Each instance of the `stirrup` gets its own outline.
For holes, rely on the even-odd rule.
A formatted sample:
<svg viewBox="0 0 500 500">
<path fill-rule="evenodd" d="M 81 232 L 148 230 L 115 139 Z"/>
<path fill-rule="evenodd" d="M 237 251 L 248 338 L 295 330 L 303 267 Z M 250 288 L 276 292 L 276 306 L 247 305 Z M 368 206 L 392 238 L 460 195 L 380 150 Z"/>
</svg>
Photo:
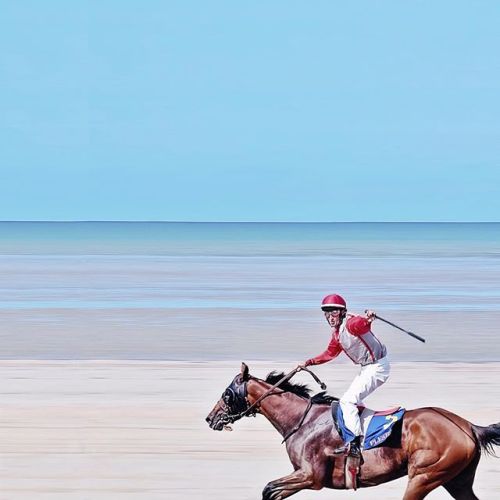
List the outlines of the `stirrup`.
<svg viewBox="0 0 500 500">
<path fill-rule="evenodd" d="M 345 456 L 349 455 L 350 447 L 350 445 L 351 444 L 347 443 L 333 450 L 332 453 L 334 455 L 345 455 Z"/>
</svg>

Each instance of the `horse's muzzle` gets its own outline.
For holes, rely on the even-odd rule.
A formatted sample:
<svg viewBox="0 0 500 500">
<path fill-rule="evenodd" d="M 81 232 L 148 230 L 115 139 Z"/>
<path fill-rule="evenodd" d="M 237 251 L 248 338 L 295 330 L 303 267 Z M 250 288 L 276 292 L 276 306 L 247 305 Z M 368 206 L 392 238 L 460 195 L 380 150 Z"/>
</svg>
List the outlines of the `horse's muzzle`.
<svg viewBox="0 0 500 500">
<path fill-rule="evenodd" d="M 222 431 L 224 427 L 224 419 L 221 417 L 215 416 L 212 420 L 209 415 L 206 419 L 206 421 L 209 425 L 210 428 L 217 431 Z"/>
</svg>

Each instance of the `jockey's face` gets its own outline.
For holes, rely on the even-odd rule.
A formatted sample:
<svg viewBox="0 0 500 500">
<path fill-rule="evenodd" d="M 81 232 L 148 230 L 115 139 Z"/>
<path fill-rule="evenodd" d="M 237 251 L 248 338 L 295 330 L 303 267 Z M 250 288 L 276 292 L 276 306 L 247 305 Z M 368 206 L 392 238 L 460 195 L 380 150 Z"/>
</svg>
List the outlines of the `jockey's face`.
<svg viewBox="0 0 500 500">
<path fill-rule="evenodd" d="M 330 310 L 326 310 L 324 311 L 325 317 L 329 325 L 333 328 L 337 328 L 341 325 L 343 318 L 343 310 L 341 309 L 332 309 Z"/>
</svg>

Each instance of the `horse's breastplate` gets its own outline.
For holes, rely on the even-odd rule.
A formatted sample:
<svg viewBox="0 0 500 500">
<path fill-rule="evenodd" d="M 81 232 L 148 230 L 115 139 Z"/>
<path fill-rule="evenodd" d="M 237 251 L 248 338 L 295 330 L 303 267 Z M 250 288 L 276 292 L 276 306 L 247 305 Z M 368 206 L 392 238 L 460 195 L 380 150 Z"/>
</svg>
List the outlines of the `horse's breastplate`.
<svg viewBox="0 0 500 500">
<path fill-rule="evenodd" d="M 370 332 L 360 336 L 356 336 L 349 333 L 345 324 L 339 333 L 339 340 L 345 353 L 353 362 L 362 366 L 373 363 L 386 356 L 387 352 L 386 348 L 374 334 Z"/>
</svg>

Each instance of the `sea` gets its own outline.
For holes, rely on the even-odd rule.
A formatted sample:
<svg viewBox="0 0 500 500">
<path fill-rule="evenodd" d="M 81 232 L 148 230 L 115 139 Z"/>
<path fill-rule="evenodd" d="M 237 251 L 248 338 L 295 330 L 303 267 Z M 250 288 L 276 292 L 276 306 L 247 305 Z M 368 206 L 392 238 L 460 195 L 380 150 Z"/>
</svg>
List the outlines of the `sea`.
<svg viewBox="0 0 500 500">
<path fill-rule="evenodd" d="M 345 297 L 350 311 L 361 314 L 368 308 L 390 321 L 425 338 L 425 344 L 378 320 L 372 327 L 388 347 L 392 359 L 403 361 L 470 362 L 500 361 L 500 223 L 249 223 L 117 222 L 0 222 L 0 269 L 1 359 L 104 359 L 216 361 L 249 359 L 302 361 L 323 351 L 331 334 L 319 307 L 323 295 L 337 292 Z"/>
</svg>

